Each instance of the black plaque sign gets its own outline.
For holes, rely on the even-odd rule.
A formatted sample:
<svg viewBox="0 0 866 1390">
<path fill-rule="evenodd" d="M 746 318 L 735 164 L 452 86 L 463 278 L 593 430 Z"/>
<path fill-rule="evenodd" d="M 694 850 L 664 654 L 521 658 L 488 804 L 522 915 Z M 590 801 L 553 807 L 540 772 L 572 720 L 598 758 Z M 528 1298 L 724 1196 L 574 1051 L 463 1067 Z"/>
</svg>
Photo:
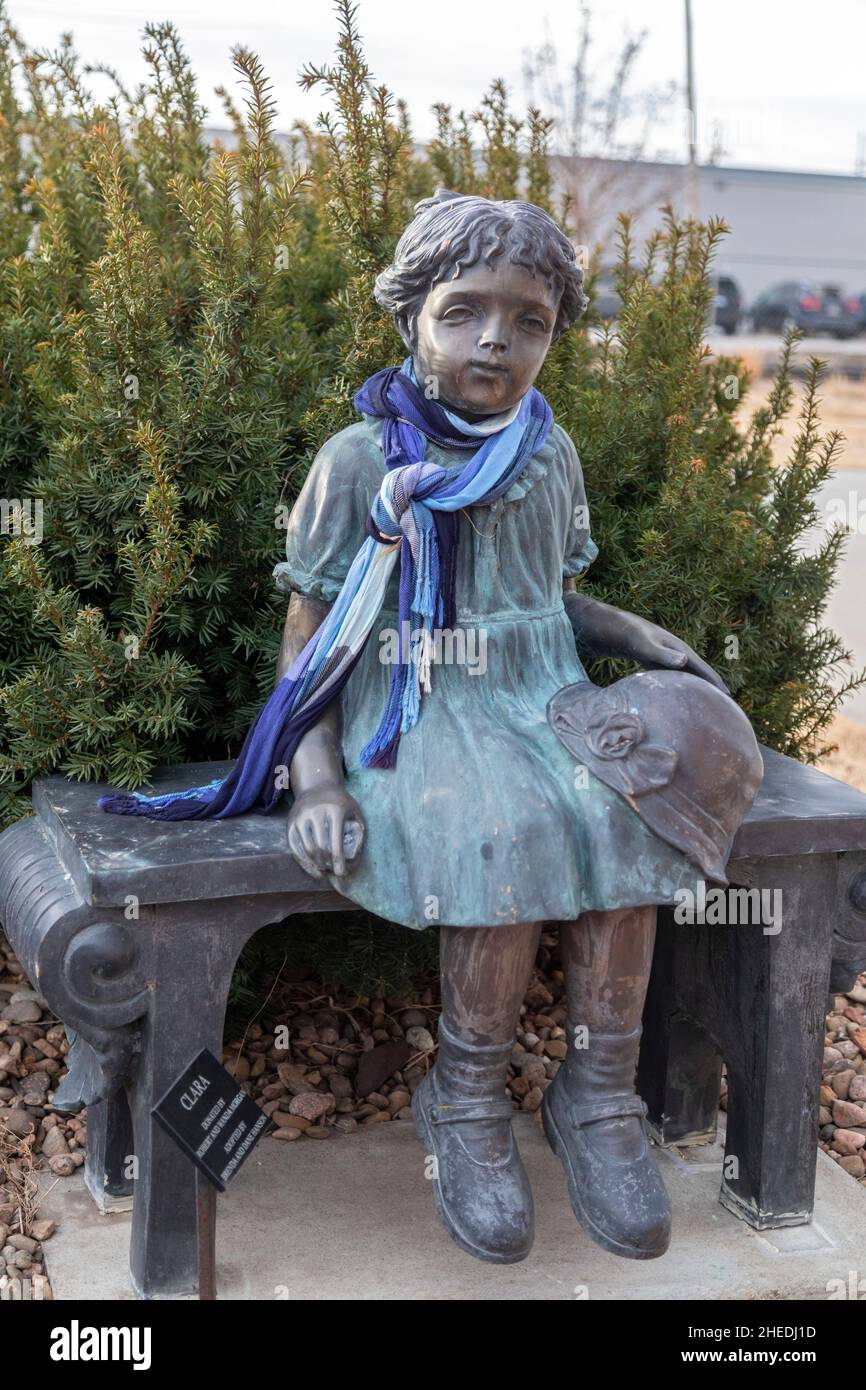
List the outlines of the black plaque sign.
<svg viewBox="0 0 866 1390">
<path fill-rule="evenodd" d="M 153 1114 L 164 1128 L 215 1187 L 224 1192 L 270 1123 L 268 1117 L 236 1083 L 211 1051 L 204 1048 L 153 1108 Z"/>
</svg>

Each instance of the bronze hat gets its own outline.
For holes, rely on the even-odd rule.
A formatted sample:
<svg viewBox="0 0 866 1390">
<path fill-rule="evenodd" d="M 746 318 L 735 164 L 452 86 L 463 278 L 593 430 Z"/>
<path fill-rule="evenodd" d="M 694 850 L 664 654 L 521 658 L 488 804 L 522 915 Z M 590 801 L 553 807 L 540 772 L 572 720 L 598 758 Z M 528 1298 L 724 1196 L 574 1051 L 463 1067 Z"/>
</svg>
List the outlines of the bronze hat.
<svg viewBox="0 0 866 1390">
<path fill-rule="evenodd" d="M 710 879 L 727 884 L 726 866 L 736 831 L 752 805 L 763 775 L 763 763 L 751 724 L 732 698 L 701 678 L 681 671 L 659 670 L 628 676 L 603 689 L 587 681 L 564 687 L 549 700 L 546 713 L 555 733 L 575 759 L 622 796 L 655 834 L 677 848 Z"/>
</svg>

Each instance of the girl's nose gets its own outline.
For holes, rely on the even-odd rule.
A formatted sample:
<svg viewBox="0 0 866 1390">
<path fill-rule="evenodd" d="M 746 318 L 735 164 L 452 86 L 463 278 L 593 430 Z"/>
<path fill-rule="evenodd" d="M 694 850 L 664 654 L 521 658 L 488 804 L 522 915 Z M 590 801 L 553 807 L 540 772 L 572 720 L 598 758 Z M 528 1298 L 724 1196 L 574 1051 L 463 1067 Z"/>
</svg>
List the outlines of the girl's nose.
<svg viewBox="0 0 866 1390">
<path fill-rule="evenodd" d="M 497 318 L 486 322 L 479 337 L 478 344 L 479 349 L 501 353 L 507 351 L 508 347 L 507 331 L 503 322 Z"/>
</svg>

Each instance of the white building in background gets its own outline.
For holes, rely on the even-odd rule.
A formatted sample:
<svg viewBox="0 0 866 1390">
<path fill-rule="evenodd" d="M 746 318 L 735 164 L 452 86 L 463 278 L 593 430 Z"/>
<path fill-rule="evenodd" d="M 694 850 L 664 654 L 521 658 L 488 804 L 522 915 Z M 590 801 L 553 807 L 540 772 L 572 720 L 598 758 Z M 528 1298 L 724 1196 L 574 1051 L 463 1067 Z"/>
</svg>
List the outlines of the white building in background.
<svg viewBox="0 0 866 1390">
<path fill-rule="evenodd" d="M 716 273 L 730 275 L 739 283 L 746 305 L 774 282 L 803 278 L 853 294 L 866 293 L 866 177 L 705 165 L 697 168 L 697 212 L 702 221 L 711 216 L 722 217 L 732 230 L 722 243 L 715 262 Z M 680 215 L 691 210 L 687 165 L 671 163 L 551 157 L 557 196 L 568 191 L 572 200 L 569 217 L 575 240 L 591 247 L 602 244 L 601 265 L 616 260 L 616 218 L 621 211 L 633 214 L 633 237 L 639 246 L 660 220 L 659 209 L 669 202 Z M 237 144 L 233 130 L 210 128 L 204 134 L 231 149 Z M 276 137 L 288 154 L 298 157 L 287 134 Z M 426 149 L 420 144 L 415 149 L 422 157 Z"/>
<path fill-rule="evenodd" d="M 747 303 L 775 281 L 804 278 L 855 293 L 866 291 L 866 177 L 704 165 L 697 168 L 697 211 L 702 221 L 711 216 L 721 216 L 732 230 L 722 243 L 714 267 L 738 281 Z M 669 202 L 679 214 L 689 211 L 690 197 L 686 165 L 602 160 L 574 160 L 556 156 L 553 160 L 557 189 L 573 193 L 578 230 L 575 238 L 590 245 L 603 243 L 602 264 L 615 260 L 616 215 L 621 211 L 633 212 L 633 235 L 639 244 L 659 222 L 659 208 Z"/>
</svg>

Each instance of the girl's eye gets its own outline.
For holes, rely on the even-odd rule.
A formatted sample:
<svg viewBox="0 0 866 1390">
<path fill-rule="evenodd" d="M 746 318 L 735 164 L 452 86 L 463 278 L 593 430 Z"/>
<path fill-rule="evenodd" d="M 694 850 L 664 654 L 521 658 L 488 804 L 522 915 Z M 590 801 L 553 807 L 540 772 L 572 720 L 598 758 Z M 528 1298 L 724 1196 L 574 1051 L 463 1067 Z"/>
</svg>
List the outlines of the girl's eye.
<svg viewBox="0 0 866 1390">
<path fill-rule="evenodd" d="M 547 323 L 539 318 L 533 316 L 523 320 L 524 325 L 534 331 L 548 332 L 548 327 Z"/>
<path fill-rule="evenodd" d="M 471 317 L 472 311 L 471 307 L 467 305 L 456 305 L 450 307 L 443 316 L 443 320 L 447 322 L 462 322 Z"/>
</svg>

